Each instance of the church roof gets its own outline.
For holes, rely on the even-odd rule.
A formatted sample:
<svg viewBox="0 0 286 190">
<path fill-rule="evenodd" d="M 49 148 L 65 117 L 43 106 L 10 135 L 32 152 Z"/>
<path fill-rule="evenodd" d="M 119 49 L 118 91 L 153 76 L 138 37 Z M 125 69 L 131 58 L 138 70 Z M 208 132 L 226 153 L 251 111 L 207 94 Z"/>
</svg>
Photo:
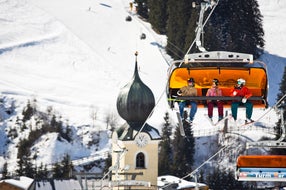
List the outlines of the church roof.
<svg viewBox="0 0 286 190">
<path fill-rule="evenodd" d="M 152 140 L 157 140 L 161 139 L 161 137 L 158 130 L 155 128 L 146 123 L 145 124 L 140 122 L 134 122 L 130 123 L 126 123 L 120 128 L 124 130 L 123 131 L 122 134 L 118 134 L 120 140 L 134 140 L 139 131 L 142 132 L 144 132 L 148 134 Z M 143 126 L 144 124 L 144 128 Z"/>
<path fill-rule="evenodd" d="M 146 120 L 150 117 L 155 105 L 155 99 L 153 94 L 149 87 L 144 84 L 140 77 L 138 72 L 137 59 L 137 52 L 136 55 L 135 67 L 134 72 L 132 80 L 121 89 L 117 99 L 117 109 L 119 114 L 122 118 L 126 120 L 126 123 L 120 128 L 123 129 L 123 133 L 118 135 L 121 140 L 133 140 L 140 130 L 140 132 L 145 132 L 149 135 L 152 140 L 159 139 L 161 138 L 157 129 L 153 127 L 146 123 Z"/>
<path fill-rule="evenodd" d="M 149 87 L 144 84 L 140 78 L 138 71 L 137 64 L 137 58 L 136 58 L 134 74 L 132 80 L 121 89 L 117 99 L 117 109 L 120 116 L 128 122 L 144 122 L 149 116 L 153 109 L 155 105 L 155 99 L 153 94 Z"/>
</svg>

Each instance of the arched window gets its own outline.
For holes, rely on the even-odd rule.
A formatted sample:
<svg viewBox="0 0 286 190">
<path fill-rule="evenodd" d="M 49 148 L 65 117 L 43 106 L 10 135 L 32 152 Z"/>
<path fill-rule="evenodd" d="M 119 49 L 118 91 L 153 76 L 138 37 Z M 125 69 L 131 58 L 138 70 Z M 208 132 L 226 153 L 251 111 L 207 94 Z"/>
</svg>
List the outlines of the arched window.
<svg viewBox="0 0 286 190">
<path fill-rule="evenodd" d="M 136 159 L 136 168 L 145 168 L 145 155 L 141 152 L 137 154 Z"/>
</svg>

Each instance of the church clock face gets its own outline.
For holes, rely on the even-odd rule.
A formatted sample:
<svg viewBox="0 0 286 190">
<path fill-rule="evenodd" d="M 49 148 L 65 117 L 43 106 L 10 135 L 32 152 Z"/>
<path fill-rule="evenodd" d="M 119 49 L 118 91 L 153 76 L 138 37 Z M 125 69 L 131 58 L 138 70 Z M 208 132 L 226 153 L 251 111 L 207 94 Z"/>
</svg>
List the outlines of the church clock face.
<svg viewBox="0 0 286 190">
<path fill-rule="evenodd" d="M 135 139 L 135 142 L 137 146 L 141 148 L 147 145 L 149 140 L 149 139 L 148 135 L 143 133 L 139 133 Z"/>
</svg>

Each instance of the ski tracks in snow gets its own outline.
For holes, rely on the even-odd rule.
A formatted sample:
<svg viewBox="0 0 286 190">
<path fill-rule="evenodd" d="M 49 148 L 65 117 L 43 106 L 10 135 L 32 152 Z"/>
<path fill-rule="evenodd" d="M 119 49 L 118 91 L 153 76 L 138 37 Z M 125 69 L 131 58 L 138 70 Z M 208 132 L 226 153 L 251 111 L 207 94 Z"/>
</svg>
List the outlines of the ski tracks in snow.
<svg viewBox="0 0 286 190">
<path fill-rule="evenodd" d="M 41 10 L 37 8 L 22 2 L 19 0 L 12 0 L 8 2 L 4 2 L 0 3 L 0 25 L 1 29 L 0 34 L 0 55 L 8 51 L 12 51 L 13 49 L 25 47 L 29 46 L 33 46 L 56 41 L 59 36 L 63 33 L 64 29 L 62 25 L 57 21 L 49 16 Z M 20 13 L 22 16 L 18 17 Z"/>
</svg>

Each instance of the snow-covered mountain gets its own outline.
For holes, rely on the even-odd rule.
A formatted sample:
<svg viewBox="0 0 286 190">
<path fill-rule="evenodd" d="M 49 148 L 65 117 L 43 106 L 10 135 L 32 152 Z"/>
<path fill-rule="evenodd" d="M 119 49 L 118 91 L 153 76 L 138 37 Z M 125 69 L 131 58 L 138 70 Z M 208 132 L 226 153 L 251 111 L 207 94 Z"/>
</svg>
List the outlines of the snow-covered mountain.
<svg viewBox="0 0 286 190">
<path fill-rule="evenodd" d="M 109 149 L 107 134 L 103 132 L 104 140 L 98 148 L 86 146 L 90 140 L 91 136 L 79 134 L 91 134 L 106 128 L 105 117 L 109 114 L 117 114 L 116 101 L 119 90 L 132 78 L 135 59 L 134 52 L 139 51 L 138 61 L 140 76 L 146 85 L 150 87 L 154 94 L 156 101 L 156 107 L 148 123 L 159 128 L 163 122 L 164 112 L 169 111 L 165 97 L 165 88 L 167 77 L 167 71 L 170 60 L 165 54 L 163 48 L 167 40 L 165 36 L 156 34 L 151 28 L 150 24 L 138 19 L 133 10 L 129 10 L 129 0 L 104 0 L 100 1 L 80 0 L 52 0 L 48 1 L 40 0 L 9 0 L 0 2 L 0 93 L 4 108 L 7 109 L 12 103 L 16 114 L 11 116 L 1 112 L 0 129 L 0 145 L 6 144 L 5 129 L 12 126 L 8 121 L 15 121 L 29 100 L 36 100 L 37 108 L 44 111 L 50 108 L 69 125 L 74 126 L 80 139 L 77 143 L 71 144 L 54 141 L 55 136 L 51 134 L 45 136 L 34 146 L 38 153 L 38 159 L 46 163 L 52 163 L 69 151 L 73 160 L 94 154 L 99 150 L 105 151 Z M 266 40 L 265 53 L 261 58 L 268 64 L 269 84 L 269 98 L 270 106 L 274 104 L 286 62 L 286 51 L 283 47 L 286 42 L 284 22 L 285 17 L 286 2 L 277 0 L 258 0 L 264 18 L 265 40 Z M 15 166 L 16 154 L 15 144 L 8 147 L 4 146 L 0 147 L 0 163 L 8 156 L 10 163 L 10 169 Z M 132 15 L 132 21 L 128 23 L 125 19 L 127 15 Z M 148 37 L 144 40 L 139 39 L 143 32 Z M 92 115 L 93 113 L 98 113 L 94 124 Z M 122 119 L 118 118 L 118 126 L 123 123 Z M 199 113 L 196 118 L 197 122 L 201 119 Z M 89 125 L 95 126 L 92 130 Z M 47 155 L 47 151 L 52 153 Z M 44 146 L 45 150 L 40 149 Z M 47 144 L 43 144 L 46 140 Z"/>
</svg>

